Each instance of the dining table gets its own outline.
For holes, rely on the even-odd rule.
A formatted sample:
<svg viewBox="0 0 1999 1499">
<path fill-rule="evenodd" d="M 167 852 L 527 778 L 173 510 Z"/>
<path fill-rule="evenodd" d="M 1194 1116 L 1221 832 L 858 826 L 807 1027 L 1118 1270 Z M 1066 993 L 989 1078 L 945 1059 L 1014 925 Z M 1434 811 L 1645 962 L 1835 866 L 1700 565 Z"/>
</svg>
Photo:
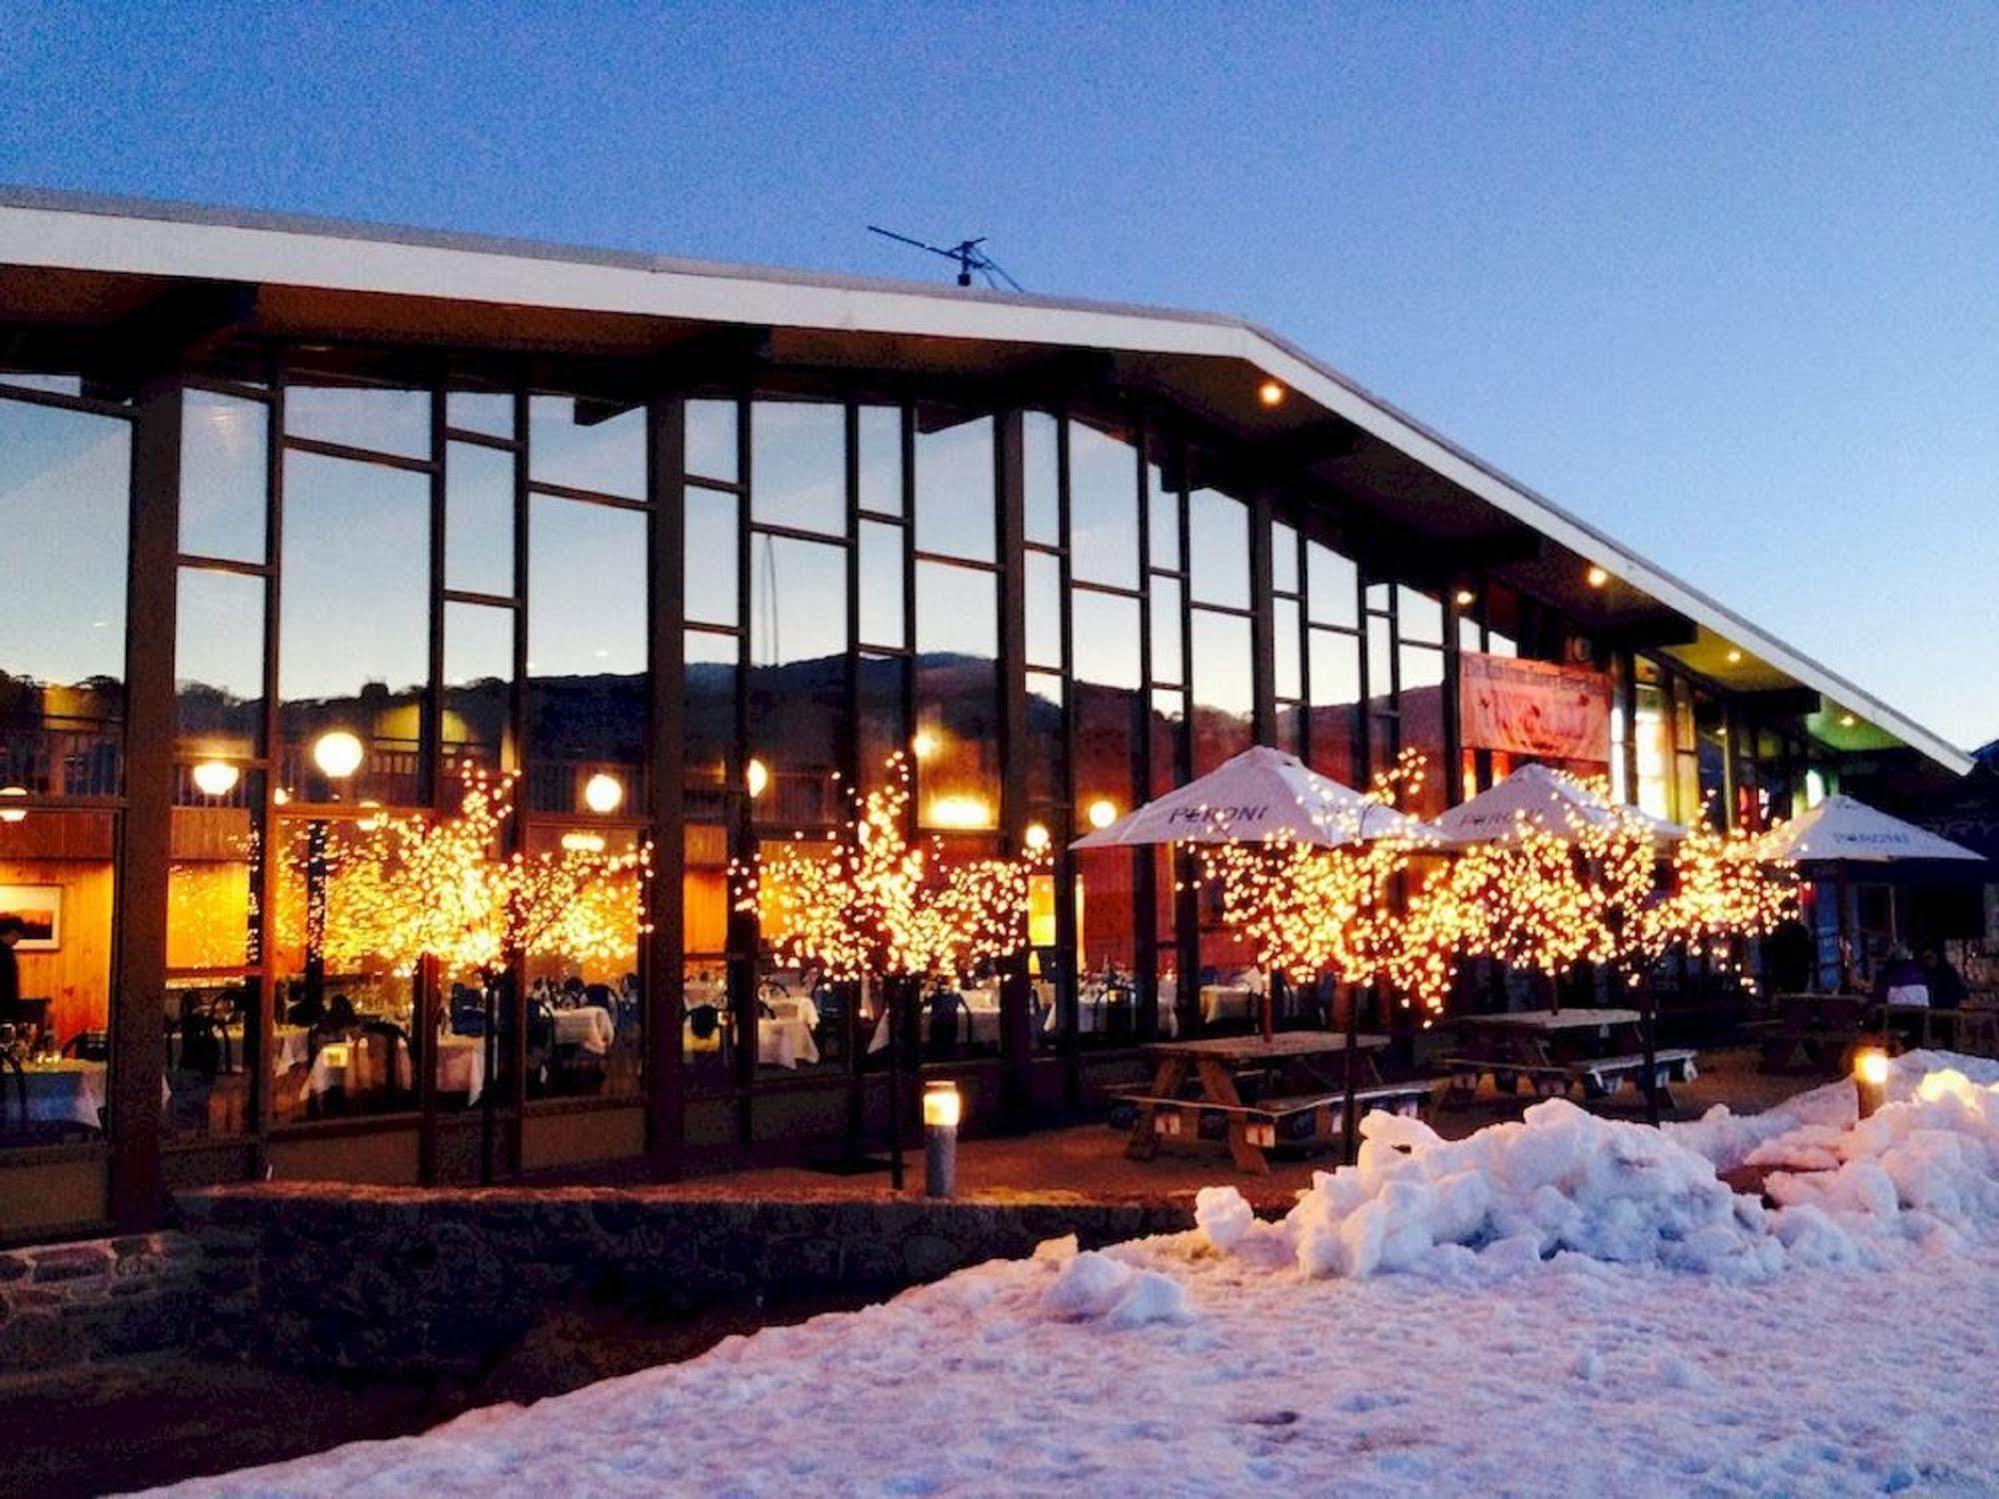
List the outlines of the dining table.
<svg viewBox="0 0 1999 1499">
<path fill-rule="evenodd" d="M 102 1128 L 102 1113 L 106 1096 L 106 1065 L 100 1062 L 65 1058 L 23 1062 L 19 1083 L 25 1095 L 27 1120 L 42 1123 L 74 1123 L 94 1130 Z M 16 1083 L 10 1067 L 0 1071 L 0 1086 L 9 1096 L 15 1093 Z M 15 1097 L 0 1098 L 0 1117 L 4 1117 L 14 1109 Z"/>
<path fill-rule="evenodd" d="M 557 1045 L 573 1046 L 593 1055 L 601 1056 L 609 1053 L 615 1039 L 615 1022 L 610 1010 L 600 1006 L 584 1005 L 571 1008 L 553 1010 L 552 1038 Z"/>
</svg>

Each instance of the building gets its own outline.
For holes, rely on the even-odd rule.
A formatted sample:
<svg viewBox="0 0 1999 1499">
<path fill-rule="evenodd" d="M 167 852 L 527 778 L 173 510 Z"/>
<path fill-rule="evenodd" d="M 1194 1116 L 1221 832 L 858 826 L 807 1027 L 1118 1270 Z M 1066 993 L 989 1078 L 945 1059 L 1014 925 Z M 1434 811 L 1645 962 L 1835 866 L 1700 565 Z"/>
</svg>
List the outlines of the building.
<svg viewBox="0 0 1999 1499">
<path fill-rule="evenodd" d="M 1655 812 L 1753 822 L 1882 775 L 1948 781 L 1971 762 L 1901 715 L 1274 336 L 1230 318 L 768 271 L 240 213 L 16 191 L 0 196 L 0 504 L 14 556 L 0 618 L 0 906 L 29 914 L 21 983 L 78 1063 L 9 1099 L 0 1231 L 18 1234 L 147 1221 L 171 1187 L 255 1175 L 462 1181 L 491 1146 L 508 1172 L 643 1156 L 672 1171 L 808 1148 L 883 1105 L 878 1065 L 848 997 L 811 1022 L 760 1010 L 756 918 L 731 911 L 727 867 L 772 840 L 825 838 L 892 752 L 911 750 L 917 822 L 955 858 L 1013 847 L 1039 822 L 1056 842 L 1261 740 L 1352 783 L 1409 747 L 1429 757 L 1432 812 L 1530 757 L 1580 765 Z M 523 851 L 652 843 L 651 924 L 611 952 L 529 958 L 511 992 L 577 979 L 612 1034 L 536 1009 L 484 1066 L 482 1001 L 449 973 L 398 976 L 353 940 L 341 860 L 376 817 L 455 807 L 465 766 L 519 770 L 506 839 Z M 984 1121 L 1026 1124 L 1082 1104 L 1159 1027 L 1209 1024 L 1177 978 L 1238 961 L 1161 854 L 1063 855 L 1037 909 L 1034 964 L 926 1044 Z M 407 1084 L 329 1092 L 289 1014 L 309 994 L 430 1037 Z"/>
</svg>

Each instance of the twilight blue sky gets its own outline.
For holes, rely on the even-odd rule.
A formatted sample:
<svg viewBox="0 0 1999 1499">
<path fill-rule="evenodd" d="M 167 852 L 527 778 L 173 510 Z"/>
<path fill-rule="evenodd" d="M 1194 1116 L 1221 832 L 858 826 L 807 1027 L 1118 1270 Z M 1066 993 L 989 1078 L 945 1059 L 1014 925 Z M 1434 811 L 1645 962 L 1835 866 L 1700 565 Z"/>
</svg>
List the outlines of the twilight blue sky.
<svg viewBox="0 0 1999 1499">
<path fill-rule="evenodd" d="M 43 4 L 13 0 L 0 36 L 0 180 L 350 216 L 730 259 L 910 276 L 934 267 L 862 231 L 870 219 L 943 240 L 978 233 L 1031 290 L 1241 311 L 1288 334 L 1419 416 L 1965 745 L 1999 733 L 1999 6 L 1976 5 L 1369 6 L 788 6 Z"/>
</svg>

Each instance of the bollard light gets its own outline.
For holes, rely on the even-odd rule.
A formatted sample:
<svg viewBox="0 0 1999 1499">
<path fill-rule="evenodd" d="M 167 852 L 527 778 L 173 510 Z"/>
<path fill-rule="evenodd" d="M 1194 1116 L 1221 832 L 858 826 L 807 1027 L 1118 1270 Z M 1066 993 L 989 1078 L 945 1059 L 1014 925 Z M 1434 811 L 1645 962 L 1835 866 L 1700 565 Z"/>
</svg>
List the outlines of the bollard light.
<svg viewBox="0 0 1999 1499">
<path fill-rule="evenodd" d="M 949 1197 L 955 1193 L 955 1169 L 956 1141 L 962 1110 L 961 1096 L 955 1084 L 947 1081 L 926 1082 L 922 1102 L 923 1123 L 925 1127 L 926 1195 L 932 1197 Z"/>
<path fill-rule="evenodd" d="M 1883 1048 L 1869 1047 L 1856 1051 L 1853 1070 L 1858 1098 L 1859 1117 L 1863 1119 L 1871 1116 L 1885 1102 L 1885 1090 L 1889 1075 L 1889 1055 Z"/>
</svg>

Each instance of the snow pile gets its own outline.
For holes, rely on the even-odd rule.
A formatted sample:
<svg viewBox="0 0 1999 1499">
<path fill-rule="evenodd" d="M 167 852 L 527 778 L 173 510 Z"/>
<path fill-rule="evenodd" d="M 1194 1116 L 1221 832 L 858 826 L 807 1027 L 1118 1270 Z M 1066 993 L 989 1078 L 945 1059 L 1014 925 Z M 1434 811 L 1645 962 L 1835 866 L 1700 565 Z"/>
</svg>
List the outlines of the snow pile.
<svg viewBox="0 0 1999 1499">
<path fill-rule="evenodd" d="M 1100 1321 L 1107 1327 L 1119 1330 L 1160 1322 L 1179 1324 L 1193 1319 L 1185 1288 L 1180 1282 L 1155 1270 L 1140 1270 L 1105 1252 L 1085 1251 L 1068 1257 L 1041 1299 L 1044 1310 L 1053 1318 L 1070 1321 Z"/>
<path fill-rule="evenodd" d="M 1653 1129 L 1596 1117 L 1564 1099 L 1535 1104 L 1519 1122 L 1491 1126 L 1462 1141 L 1445 1141 L 1420 1121 L 1376 1112 L 1362 1121 L 1363 1145 L 1355 1168 L 1317 1175 L 1283 1225 L 1299 1267 L 1307 1276 L 1365 1277 L 1380 1271 L 1415 1271 L 1435 1276 L 1510 1274 L 1566 1252 L 1609 1263 L 1652 1264 L 1752 1279 L 1781 1267 L 1782 1250 L 1769 1235 L 1760 1203 L 1738 1195 L 1717 1178 L 1712 1161 Z M 1215 1203 L 1207 1215 L 1211 1223 L 1234 1223 Z"/>
<path fill-rule="evenodd" d="M 1993 1081 L 1978 1082 L 1955 1065 L 1923 1073 L 1914 1062 L 1891 1071 L 1889 1096 L 1904 1095 L 1845 1133 L 1807 1125 L 1758 1147 L 1751 1163 L 1783 1167 L 1766 1178 L 1765 1192 L 1783 1207 L 1783 1218 L 1810 1214 L 1815 1252 L 1831 1263 L 1873 1263 L 1899 1243 L 1936 1240 L 1940 1247 L 1958 1247 L 1963 1234 L 1999 1226 L 1999 1065 L 1988 1062 L 1977 1070 Z M 1975 1060 L 1938 1055 L 1933 1058 L 1960 1064 Z"/>
<path fill-rule="evenodd" d="M 1553 1260 L 1666 1267 L 1752 1281 L 1790 1267 L 1879 1268 L 1913 1245 L 1960 1249 L 1965 1235 L 1999 1228 L 1999 1063 L 1941 1053 L 1912 1053 L 1891 1068 L 1888 1103 L 1863 1122 L 1851 1083 L 1821 1087 L 1766 1115 L 1739 1119 L 1720 1109 L 1692 1125 L 1662 1130 L 1598 1118 L 1559 1098 L 1535 1105 L 1520 1119 L 1451 1143 L 1419 1121 L 1378 1113 L 1362 1120 L 1363 1144 L 1355 1167 L 1319 1174 L 1281 1225 L 1259 1223 L 1233 1188 L 1206 1188 L 1196 1200 L 1197 1231 L 1214 1252 L 1294 1265 L 1308 1278 L 1399 1272 L 1486 1283 Z M 1766 1167 L 1765 1190 L 1776 1211 L 1719 1179 L 1717 1166 Z"/>
</svg>

